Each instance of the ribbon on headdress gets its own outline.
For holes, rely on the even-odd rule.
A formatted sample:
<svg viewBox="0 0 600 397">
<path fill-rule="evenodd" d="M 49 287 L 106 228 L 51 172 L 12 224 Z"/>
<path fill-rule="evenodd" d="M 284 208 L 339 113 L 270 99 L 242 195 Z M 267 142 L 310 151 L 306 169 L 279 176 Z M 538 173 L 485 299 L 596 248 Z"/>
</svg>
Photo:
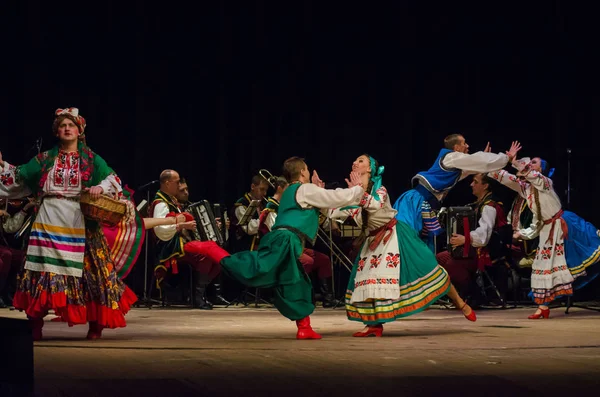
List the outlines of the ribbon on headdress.
<svg viewBox="0 0 600 397">
<path fill-rule="evenodd" d="M 548 162 L 546 160 L 542 159 L 540 159 L 541 161 L 541 165 L 542 173 L 546 175 L 550 178 L 552 177 L 555 171 L 555 168 L 550 168 L 552 169 L 547 170 L 548 166 Z"/>
<path fill-rule="evenodd" d="M 60 108 L 55 111 L 55 116 L 57 117 L 63 115 L 68 115 L 74 118 L 74 119 L 80 130 L 80 134 L 81 136 L 84 132 L 86 125 L 86 121 L 83 117 L 79 115 L 79 111 L 78 108 L 70 107 L 71 108 L 62 109 Z"/>
<path fill-rule="evenodd" d="M 377 192 L 382 185 L 382 175 L 386 167 L 382 166 L 376 167 L 376 162 L 373 157 L 369 157 L 370 158 L 371 176 L 371 181 L 373 182 L 373 186 L 370 193 L 376 200 L 380 200 L 379 196 Z"/>
</svg>

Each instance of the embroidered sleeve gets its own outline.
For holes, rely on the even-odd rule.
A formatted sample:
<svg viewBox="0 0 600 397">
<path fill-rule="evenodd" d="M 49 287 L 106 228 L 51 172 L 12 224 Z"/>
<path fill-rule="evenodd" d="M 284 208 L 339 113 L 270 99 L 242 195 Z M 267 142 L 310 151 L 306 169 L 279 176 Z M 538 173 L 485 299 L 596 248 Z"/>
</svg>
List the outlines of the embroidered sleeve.
<svg viewBox="0 0 600 397">
<path fill-rule="evenodd" d="M 4 166 L 0 172 L 0 197 L 11 199 L 25 197 L 31 194 L 30 190 L 19 177 L 19 168 L 9 164 L 8 162 L 4 161 Z"/>
<path fill-rule="evenodd" d="M 111 196 L 116 196 L 120 197 L 122 194 L 122 188 L 121 181 L 115 174 L 111 174 L 99 183 L 98 187 L 99 186 L 103 188 L 103 194 Z"/>
<path fill-rule="evenodd" d="M 519 180 L 515 175 L 511 174 L 504 170 L 500 170 L 494 172 L 488 173 L 487 176 L 499 182 L 509 188 L 519 193 L 522 197 L 526 197 L 527 184 Z"/>
<path fill-rule="evenodd" d="M 526 176 L 527 181 L 538 190 L 542 192 L 547 192 L 552 190 L 552 180 L 544 175 L 537 171 L 530 171 Z"/>
<path fill-rule="evenodd" d="M 371 209 L 376 210 L 384 207 L 385 203 L 388 198 L 388 196 L 386 188 L 382 186 L 377 190 L 377 194 L 380 198 L 378 199 L 367 192 L 364 193 L 361 200 L 359 204 L 362 207 L 366 209 Z"/>
</svg>

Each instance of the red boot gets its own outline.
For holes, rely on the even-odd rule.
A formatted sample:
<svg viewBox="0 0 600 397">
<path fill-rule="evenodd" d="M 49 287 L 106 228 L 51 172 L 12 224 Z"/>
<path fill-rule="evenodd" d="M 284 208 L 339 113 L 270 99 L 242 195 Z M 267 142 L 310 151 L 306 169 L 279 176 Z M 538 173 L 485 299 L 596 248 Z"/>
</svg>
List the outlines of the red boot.
<svg viewBox="0 0 600 397">
<path fill-rule="evenodd" d="M 93 340 L 100 339 L 102 335 L 102 331 L 104 327 L 104 326 L 100 325 L 96 322 L 89 322 L 89 328 L 87 336 L 88 341 L 89 340 Z"/>
<path fill-rule="evenodd" d="M 33 341 L 38 341 L 42 340 L 42 330 L 44 323 L 44 322 L 43 318 L 35 318 L 29 317 L 29 322 L 32 332 L 32 337 Z"/>
<path fill-rule="evenodd" d="M 298 329 L 296 338 L 300 340 L 307 339 L 321 339 L 322 337 L 312 329 L 310 322 L 310 317 L 308 316 L 300 320 L 297 320 L 296 322 Z"/>
</svg>

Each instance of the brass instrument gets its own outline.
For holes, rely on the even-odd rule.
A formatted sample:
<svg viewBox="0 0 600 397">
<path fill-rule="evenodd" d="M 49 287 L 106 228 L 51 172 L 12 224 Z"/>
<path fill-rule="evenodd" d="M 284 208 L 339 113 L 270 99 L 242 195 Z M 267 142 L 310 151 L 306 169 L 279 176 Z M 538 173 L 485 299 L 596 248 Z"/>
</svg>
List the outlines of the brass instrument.
<svg viewBox="0 0 600 397">
<path fill-rule="evenodd" d="M 276 179 L 268 170 L 264 169 L 260 169 L 259 171 L 259 175 L 265 179 L 269 184 L 272 188 L 276 189 L 276 187 L 275 183 Z"/>
</svg>

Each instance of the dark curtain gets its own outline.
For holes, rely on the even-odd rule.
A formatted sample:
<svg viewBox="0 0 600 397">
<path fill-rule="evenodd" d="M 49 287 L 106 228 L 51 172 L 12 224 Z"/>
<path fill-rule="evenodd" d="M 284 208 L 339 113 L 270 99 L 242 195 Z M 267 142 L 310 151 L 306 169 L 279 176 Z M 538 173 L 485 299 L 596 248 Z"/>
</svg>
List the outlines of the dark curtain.
<svg viewBox="0 0 600 397">
<path fill-rule="evenodd" d="M 356 156 L 369 152 L 386 166 L 384 181 L 394 200 L 410 186 L 410 177 L 431 165 L 447 133 L 463 132 L 474 153 L 490 141 L 494 151 L 505 151 L 516 138 L 524 144 L 523 156 L 542 156 L 557 168 L 554 180 L 562 199 L 567 187 L 567 148 L 571 148 L 571 209 L 600 227 L 600 218 L 595 208 L 600 163 L 596 158 L 600 125 L 597 68 L 594 52 L 598 32 L 592 11 L 586 4 L 561 1 L 524 3 L 514 7 L 487 4 L 465 7 L 451 3 L 340 4 L 317 2 L 276 2 L 210 3 L 184 7 L 177 4 L 108 1 L 60 7 L 51 2 L 31 1 L 2 4 L 4 49 L 2 154 L 10 163 L 22 163 L 34 154 L 33 143 L 42 136 L 44 150 L 52 144 L 51 124 L 56 107 L 77 106 L 88 122 L 88 143 L 134 188 L 157 178 L 162 169 L 174 168 L 188 179 L 192 200 L 206 199 L 231 204 L 249 188 L 251 177 L 262 167 L 278 175 L 283 160 L 295 154 L 304 157 L 326 182 L 343 182 Z M 473 199 L 466 181 L 449 196 L 450 203 L 465 204 Z"/>
</svg>

